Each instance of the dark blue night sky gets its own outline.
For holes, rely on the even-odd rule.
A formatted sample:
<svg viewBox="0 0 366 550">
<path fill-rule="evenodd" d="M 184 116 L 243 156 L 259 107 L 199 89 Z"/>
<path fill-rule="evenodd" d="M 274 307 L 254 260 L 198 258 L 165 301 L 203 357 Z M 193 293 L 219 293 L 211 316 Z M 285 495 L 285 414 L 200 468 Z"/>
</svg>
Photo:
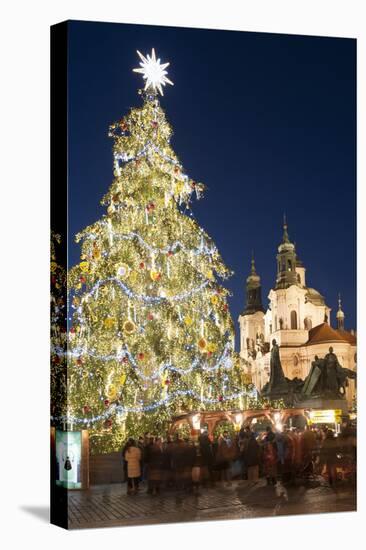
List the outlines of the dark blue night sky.
<svg viewBox="0 0 366 550">
<path fill-rule="evenodd" d="M 141 76 L 131 72 L 138 64 L 136 49 L 147 54 L 153 46 L 162 61 L 170 61 L 169 75 L 175 87 L 168 86 L 161 103 L 174 130 L 172 145 L 188 175 L 208 186 L 205 198 L 192 204 L 197 221 L 213 238 L 227 265 L 236 273 L 226 283 L 233 293 L 229 303 L 235 323 L 244 305 L 245 278 L 249 274 L 251 250 L 255 252 L 257 271 L 262 276 L 263 302 L 275 280 L 277 247 L 281 239 L 283 212 L 287 214 L 290 238 L 296 242 L 297 253 L 307 269 L 307 284 L 321 292 L 332 309 L 331 321 L 334 327 L 338 292 L 341 292 L 348 330 L 356 325 L 356 40 L 345 39 L 115 24 L 71 22 L 69 37 L 69 210 L 70 265 L 79 262 L 80 247 L 71 241 L 76 233 L 102 216 L 105 211 L 98 203 L 113 180 L 112 140 L 107 137 L 108 125 L 125 115 L 130 108 L 142 104 L 136 90 L 141 86 Z"/>
</svg>

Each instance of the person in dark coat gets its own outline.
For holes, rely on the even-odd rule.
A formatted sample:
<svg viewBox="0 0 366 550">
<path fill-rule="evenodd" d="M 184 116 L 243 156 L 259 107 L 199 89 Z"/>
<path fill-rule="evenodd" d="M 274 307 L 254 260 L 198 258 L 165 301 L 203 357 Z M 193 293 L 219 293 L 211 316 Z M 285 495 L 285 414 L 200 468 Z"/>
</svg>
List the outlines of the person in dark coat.
<svg viewBox="0 0 366 550">
<path fill-rule="evenodd" d="M 247 477 L 248 481 L 257 481 L 259 477 L 259 468 L 261 457 L 261 452 L 260 447 L 253 433 L 251 433 L 247 444 L 245 456 L 245 460 L 247 472 Z"/>
<path fill-rule="evenodd" d="M 332 430 L 329 429 L 326 433 L 326 437 L 323 443 L 321 451 L 322 460 L 325 463 L 328 479 L 330 486 L 334 486 L 336 482 L 336 473 L 337 455 L 338 447 L 336 439 Z"/>
<path fill-rule="evenodd" d="M 148 487 L 147 492 L 154 495 L 160 492 L 160 488 L 162 476 L 162 472 L 163 454 L 161 442 L 160 438 L 151 438 L 149 443 L 145 450 L 145 461 L 147 465 L 147 471 Z"/>
<path fill-rule="evenodd" d="M 163 445 L 163 464 L 162 464 L 164 483 L 165 487 L 170 488 L 174 485 L 174 473 L 172 467 L 172 458 L 173 442 L 170 436 L 168 436 L 166 441 Z"/>
<path fill-rule="evenodd" d="M 173 444 L 172 449 L 172 468 L 174 475 L 174 482 L 175 488 L 180 489 L 184 484 L 184 450 L 185 444 L 183 440 L 178 436 L 177 436 Z"/>
<path fill-rule="evenodd" d="M 246 453 L 249 441 L 251 437 L 252 432 L 248 425 L 245 429 L 242 427 L 239 432 L 238 443 L 239 449 L 239 453 L 241 465 L 241 479 L 247 479 L 248 477 L 246 458 Z"/>
<path fill-rule="evenodd" d="M 141 435 L 138 440 L 137 445 L 141 452 L 141 465 L 140 463 L 141 469 L 141 473 L 140 480 L 138 481 L 143 482 L 144 480 L 144 467 L 145 469 L 144 458 L 145 450 L 144 439 Z"/>
<path fill-rule="evenodd" d="M 196 452 L 195 448 L 192 442 L 187 437 L 184 441 L 183 460 L 183 488 L 188 492 L 192 491 L 192 471 L 194 464 L 195 460 Z"/>
<path fill-rule="evenodd" d="M 224 432 L 224 434 L 219 436 L 218 443 L 217 451 L 215 459 L 216 461 L 216 467 L 221 473 L 220 479 L 227 482 L 228 485 L 231 485 L 231 463 L 235 456 L 235 451 L 234 446 L 232 440 L 228 437 L 228 432 Z"/>
<path fill-rule="evenodd" d="M 268 433 L 264 439 L 263 450 L 263 460 L 264 472 L 267 479 L 267 485 L 275 485 L 277 481 L 277 451 L 275 439 L 275 435 L 271 427 L 267 427 L 266 432 Z"/>
<path fill-rule="evenodd" d="M 202 481 L 203 477 L 203 467 L 204 467 L 202 454 L 201 453 L 201 448 L 199 442 L 194 444 L 194 460 L 192 468 L 192 482 L 193 492 L 198 495 L 200 485 Z"/>
<path fill-rule="evenodd" d="M 208 472 L 209 477 L 211 484 L 214 484 L 214 454 L 212 444 L 209 438 L 207 431 L 204 431 L 199 437 L 199 447 L 201 458 L 201 466 L 202 468 L 206 467 Z"/>
</svg>

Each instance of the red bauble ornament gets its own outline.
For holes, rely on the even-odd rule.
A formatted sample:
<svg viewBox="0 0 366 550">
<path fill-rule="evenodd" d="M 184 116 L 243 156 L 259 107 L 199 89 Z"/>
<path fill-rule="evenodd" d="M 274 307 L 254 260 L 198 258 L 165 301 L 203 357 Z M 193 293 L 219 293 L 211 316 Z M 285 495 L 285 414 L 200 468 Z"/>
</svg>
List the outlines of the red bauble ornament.
<svg viewBox="0 0 366 550">
<path fill-rule="evenodd" d="M 223 397 L 221 394 L 218 398 L 218 399 L 221 403 L 223 401 Z"/>
<path fill-rule="evenodd" d="M 56 278 L 57 277 L 53 276 L 51 278 L 51 283 L 54 284 L 56 283 Z"/>
<path fill-rule="evenodd" d="M 212 353 L 210 350 L 208 353 L 207 351 L 207 356 L 211 356 L 212 354 Z"/>
<path fill-rule="evenodd" d="M 107 419 L 104 423 L 104 425 L 106 428 L 110 428 L 112 425 L 112 421 L 108 419 L 108 421 Z"/>
<path fill-rule="evenodd" d="M 152 121 L 151 123 L 152 127 L 157 128 L 158 126 L 158 122 L 156 121 Z"/>
<path fill-rule="evenodd" d="M 138 352 L 138 358 L 139 360 L 143 360 L 144 358 L 144 353 L 140 352 L 139 354 Z"/>
<path fill-rule="evenodd" d="M 124 357 L 123 357 L 122 361 L 123 363 L 127 363 L 128 362 L 128 358 L 126 356 Z"/>
<path fill-rule="evenodd" d="M 73 327 L 70 329 L 70 333 L 75 333 L 75 327 Z"/>
<path fill-rule="evenodd" d="M 139 269 L 144 269 L 145 266 L 144 262 L 140 262 L 139 266 L 141 268 Z"/>
<path fill-rule="evenodd" d="M 174 171 L 176 173 L 178 173 L 180 170 L 181 169 L 177 166 L 175 166 Z"/>
<path fill-rule="evenodd" d="M 149 203 L 147 206 L 147 210 L 150 211 L 154 210 L 155 208 L 155 204 L 153 203 Z"/>
<path fill-rule="evenodd" d="M 87 283 L 86 282 L 86 278 L 83 276 L 80 277 L 80 282 L 83 284 Z"/>
<path fill-rule="evenodd" d="M 170 380 L 168 379 L 165 381 L 165 385 L 169 385 L 170 384 Z"/>
<path fill-rule="evenodd" d="M 77 364 L 77 365 L 81 366 L 83 362 L 81 358 L 78 358 L 76 362 Z"/>
<path fill-rule="evenodd" d="M 153 320 L 154 319 L 154 315 L 150 313 L 149 313 L 147 318 L 149 319 L 147 320 Z"/>
<path fill-rule="evenodd" d="M 87 405 L 83 407 L 83 412 L 84 414 L 88 414 L 90 411 L 91 410 L 89 406 L 87 406 Z"/>
<path fill-rule="evenodd" d="M 196 185 L 196 182 L 194 181 L 193 182 L 192 180 L 191 185 L 193 189 Z"/>
<path fill-rule="evenodd" d="M 109 406 L 110 402 L 107 398 L 105 401 L 104 399 L 104 404 L 107 408 Z"/>
<path fill-rule="evenodd" d="M 228 309 L 228 305 L 226 304 L 225 303 L 223 307 L 224 311 L 227 311 Z"/>
<path fill-rule="evenodd" d="M 174 253 L 170 250 L 167 252 L 167 256 L 172 256 L 173 254 Z"/>
</svg>

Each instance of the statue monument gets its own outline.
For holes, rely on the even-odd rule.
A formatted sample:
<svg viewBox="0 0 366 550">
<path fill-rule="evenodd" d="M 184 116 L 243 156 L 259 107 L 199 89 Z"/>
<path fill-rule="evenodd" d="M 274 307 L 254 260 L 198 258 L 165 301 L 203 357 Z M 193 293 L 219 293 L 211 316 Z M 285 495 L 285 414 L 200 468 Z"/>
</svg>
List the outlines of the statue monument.
<svg viewBox="0 0 366 550">
<path fill-rule="evenodd" d="M 356 372 L 342 367 L 339 362 L 337 357 L 331 346 L 324 359 L 319 359 L 319 357 L 315 356 L 310 372 L 304 382 L 301 392 L 302 398 L 314 397 L 318 397 L 340 399 L 345 397 L 345 388 L 348 384 L 348 378 L 352 379 L 356 379 Z"/>
<path fill-rule="evenodd" d="M 339 408 L 345 409 L 345 389 L 348 384 L 348 378 L 352 379 L 356 379 L 356 372 L 342 367 L 332 347 L 329 348 L 329 352 L 321 359 L 316 354 L 308 375 L 305 380 L 295 378 L 291 380 L 285 377 L 281 363 L 278 343 L 273 339 L 270 362 L 270 381 L 262 388 L 261 395 L 270 399 L 283 399 L 287 406 L 299 406 Z"/>
<path fill-rule="evenodd" d="M 261 395 L 273 400 L 282 399 L 287 403 L 291 400 L 291 396 L 295 387 L 298 385 L 299 379 L 290 380 L 285 377 L 280 358 L 279 347 L 275 339 L 272 341 L 272 345 L 270 361 L 270 381 L 262 388 Z"/>
</svg>

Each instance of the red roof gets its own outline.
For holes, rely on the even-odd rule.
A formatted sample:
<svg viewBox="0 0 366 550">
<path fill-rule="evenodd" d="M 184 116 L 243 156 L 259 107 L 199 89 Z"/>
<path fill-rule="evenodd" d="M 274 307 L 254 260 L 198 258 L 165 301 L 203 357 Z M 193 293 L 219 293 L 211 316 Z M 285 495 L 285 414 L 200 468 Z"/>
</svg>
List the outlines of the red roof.
<svg viewBox="0 0 366 550">
<path fill-rule="evenodd" d="M 352 345 L 356 345 L 357 341 L 357 339 L 355 335 L 348 331 L 337 329 L 337 331 L 341 336 L 342 338 L 346 340 Z"/>
<path fill-rule="evenodd" d="M 349 340 L 345 337 L 338 331 L 334 329 L 327 323 L 323 323 L 309 330 L 309 338 L 305 345 L 310 345 L 320 343 L 345 342 L 349 343 Z"/>
</svg>

